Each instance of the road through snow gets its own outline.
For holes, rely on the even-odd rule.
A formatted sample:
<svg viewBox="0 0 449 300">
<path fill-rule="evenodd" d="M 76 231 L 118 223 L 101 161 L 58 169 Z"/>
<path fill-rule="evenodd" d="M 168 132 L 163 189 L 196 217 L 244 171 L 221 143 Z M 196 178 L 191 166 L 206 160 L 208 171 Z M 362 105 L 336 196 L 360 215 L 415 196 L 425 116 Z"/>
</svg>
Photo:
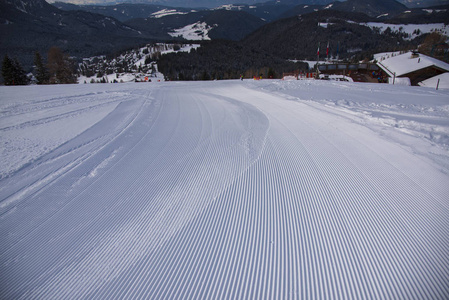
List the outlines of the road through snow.
<svg viewBox="0 0 449 300">
<path fill-rule="evenodd" d="M 125 298 L 176 299 L 448 299 L 449 289 L 449 93 L 430 89 L 381 85 L 303 81 L 239 81 L 143 84 L 121 84 L 0 88 L 0 141 L 2 149 L 0 192 L 0 299 L 121 299 Z"/>
</svg>

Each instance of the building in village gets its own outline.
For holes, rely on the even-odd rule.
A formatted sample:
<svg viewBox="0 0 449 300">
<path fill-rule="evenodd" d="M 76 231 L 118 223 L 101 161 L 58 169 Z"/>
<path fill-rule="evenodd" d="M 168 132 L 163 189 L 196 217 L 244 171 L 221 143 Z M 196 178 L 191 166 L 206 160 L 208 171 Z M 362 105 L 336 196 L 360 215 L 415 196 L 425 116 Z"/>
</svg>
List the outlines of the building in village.
<svg viewBox="0 0 449 300">
<path fill-rule="evenodd" d="M 377 64 L 382 71 L 389 77 L 389 82 L 394 84 L 403 83 L 416 86 L 417 85 L 426 86 L 435 83 L 434 88 L 439 81 L 440 87 L 447 86 L 449 78 L 446 73 L 449 72 L 449 64 L 434 58 L 413 51 L 402 54 L 388 56 L 380 59 Z"/>
<path fill-rule="evenodd" d="M 380 69 L 378 65 L 374 63 L 365 63 L 367 62 L 359 63 L 349 63 L 339 62 L 333 63 L 329 62 L 325 62 L 317 66 L 318 71 L 320 75 L 320 78 L 326 78 L 330 77 L 334 75 L 341 75 L 346 78 L 350 77 L 353 81 L 358 82 L 379 82 L 377 76 L 380 72 Z M 373 72 L 377 75 L 373 76 Z"/>
<path fill-rule="evenodd" d="M 431 87 L 435 88 L 437 85 L 441 88 L 449 88 L 449 64 L 435 58 L 415 52 L 401 53 L 389 53 L 376 57 L 377 62 L 361 63 L 325 62 L 316 66 L 321 78 L 326 78 L 332 75 L 344 75 L 351 78 L 357 82 L 380 82 L 384 83 L 419 86 Z"/>
</svg>

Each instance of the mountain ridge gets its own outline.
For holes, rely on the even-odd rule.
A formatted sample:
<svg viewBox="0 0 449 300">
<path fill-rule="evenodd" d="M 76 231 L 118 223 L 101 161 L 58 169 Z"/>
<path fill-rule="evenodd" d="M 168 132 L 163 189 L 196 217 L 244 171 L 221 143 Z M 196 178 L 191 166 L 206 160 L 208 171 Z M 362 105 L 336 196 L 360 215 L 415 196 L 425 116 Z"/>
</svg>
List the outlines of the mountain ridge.
<svg viewBox="0 0 449 300">
<path fill-rule="evenodd" d="M 35 50 L 45 55 L 51 46 L 56 46 L 78 58 L 87 57 L 115 52 L 134 47 L 140 45 L 157 41 L 175 41 L 181 39 L 167 34 L 174 30 L 196 22 L 207 17 L 199 15 L 196 19 L 193 14 L 192 21 L 177 24 L 176 16 L 172 16 L 158 23 L 163 23 L 169 20 L 174 20 L 172 24 L 157 26 L 152 30 L 143 19 L 141 27 L 134 28 L 132 22 L 125 24 L 112 17 L 81 10 L 64 11 L 42 0 L 2 0 L 0 4 L 0 35 L 2 42 L 0 46 L 0 53 L 1 57 L 8 54 L 18 57 L 27 71 L 33 67 L 33 58 Z M 240 39 L 263 24 L 264 22 L 242 12 L 226 12 L 228 18 L 222 18 L 223 29 L 215 28 L 210 34 L 215 38 Z M 243 29 L 236 34 L 231 35 L 225 31 L 231 31 L 231 24 L 240 24 Z M 208 11 L 208 14 L 220 15 L 220 12 Z M 230 20 L 226 25 L 226 19 Z M 152 20 L 158 22 L 157 18 Z"/>
<path fill-rule="evenodd" d="M 290 15 L 280 13 L 285 10 L 285 5 L 274 1 L 252 6 L 238 6 L 234 5 L 197 11 L 178 9 L 173 10 L 163 6 L 136 5 L 135 12 L 144 9 L 143 15 L 151 14 L 146 18 L 132 18 L 122 22 L 114 17 L 102 15 L 95 12 L 84 11 L 73 6 L 66 12 L 42 0 L 5 0 L 0 2 L 0 34 L 2 42 L 0 46 L 0 55 L 8 54 L 16 56 L 29 71 L 33 64 L 33 56 L 35 51 L 45 54 L 51 46 L 56 46 L 78 58 L 115 53 L 138 46 L 154 42 L 173 42 L 198 39 L 222 39 L 247 42 L 253 40 L 245 49 L 269 49 L 284 59 L 303 58 L 313 55 L 318 39 L 329 34 L 326 30 L 317 27 L 318 23 L 329 23 L 336 16 L 340 16 L 336 26 L 329 26 L 328 31 L 337 30 L 335 34 L 340 35 L 342 40 L 348 38 L 340 33 L 346 31 L 362 37 L 360 44 L 350 49 L 354 53 L 367 50 L 383 49 L 370 42 L 375 39 L 381 45 L 384 41 L 378 37 L 371 39 L 373 29 L 344 23 L 344 19 L 360 22 L 378 22 L 385 19 L 394 24 L 407 24 L 408 20 L 421 21 L 449 20 L 448 14 L 449 9 L 409 9 L 403 12 L 404 6 L 393 0 L 371 1 L 350 0 L 329 5 L 304 5 L 296 6 L 297 10 L 289 8 Z M 391 10 L 384 18 L 374 18 L 360 11 L 375 3 L 384 4 L 373 10 L 372 16 Z M 276 22 L 270 22 L 261 18 L 258 13 L 277 8 L 270 16 Z M 298 52 L 292 52 L 291 45 L 297 43 L 298 36 L 307 41 L 307 50 L 304 45 L 297 44 L 295 49 L 303 49 Z M 297 28 L 289 33 L 278 25 L 293 22 Z M 277 32 L 271 40 L 260 34 L 261 30 Z M 403 33 L 394 32 L 389 38 L 398 38 L 393 35 L 402 36 L 399 45 L 405 45 Z M 132 7 L 128 5 L 111 6 L 113 11 L 123 14 L 119 8 Z M 350 4 L 362 5 L 357 9 L 347 9 Z M 292 21 L 300 19 L 308 21 L 302 24 Z M 282 23 L 282 18 L 294 18 Z M 344 8 L 338 11 L 333 9 L 340 6 Z M 294 3 L 287 0 L 282 3 Z M 130 13 L 126 18 L 134 16 Z M 253 36 L 258 36 L 259 42 Z M 312 43 L 312 37 L 317 41 Z M 101 10 L 96 6 L 95 11 Z"/>
<path fill-rule="evenodd" d="M 52 0 L 48 2 L 52 3 L 57 1 L 82 5 L 108 5 L 122 3 L 131 3 L 135 4 L 140 3 L 170 6 L 170 7 L 207 8 L 213 8 L 222 5 L 237 4 L 253 5 L 264 1 L 252 0 L 241 0 L 237 1 L 233 0 L 218 0 L 214 1 L 208 0 L 122 0 L 118 1 L 110 0 Z M 428 7 L 449 4 L 447 0 L 398 0 L 398 2 L 410 8 L 419 7 Z M 270 2 L 278 2 L 284 4 L 300 5 L 304 4 L 309 5 L 326 5 L 338 1 L 344 2 L 346 0 L 279 0 Z"/>
<path fill-rule="evenodd" d="M 212 8 L 193 9 L 189 9 L 181 7 L 157 5 L 153 4 L 129 4 L 123 3 L 115 5 L 85 5 L 77 6 L 60 2 L 56 2 L 52 5 L 64 10 L 83 10 L 94 13 L 98 13 L 115 18 L 123 22 L 138 18 L 151 18 L 156 16 L 161 17 L 171 14 L 184 14 L 195 12 L 222 9 L 233 11 L 243 11 L 261 19 L 266 22 L 271 22 L 279 19 L 326 9 L 331 9 L 341 11 L 348 11 L 364 13 L 369 16 L 381 19 L 391 19 L 408 11 L 413 10 L 417 13 L 418 9 L 412 9 L 395 0 L 348 0 L 344 1 L 322 0 L 277 0 L 257 3 L 252 5 L 242 4 L 223 5 Z M 443 0 L 448 6 L 449 0 Z M 425 14 L 422 10 L 420 13 Z"/>
</svg>

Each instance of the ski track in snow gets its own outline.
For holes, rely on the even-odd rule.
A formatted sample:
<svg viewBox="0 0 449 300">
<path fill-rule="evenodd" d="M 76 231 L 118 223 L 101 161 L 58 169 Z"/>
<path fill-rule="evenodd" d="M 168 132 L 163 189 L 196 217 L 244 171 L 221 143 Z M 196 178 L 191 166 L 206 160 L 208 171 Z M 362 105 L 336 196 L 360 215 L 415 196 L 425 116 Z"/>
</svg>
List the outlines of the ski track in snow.
<svg viewBox="0 0 449 300">
<path fill-rule="evenodd" d="M 0 87 L 0 139 L 4 156 L 0 184 L 0 299 L 249 299 L 447 299 L 449 294 L 449 92 L 420 88 L 368 84 L 266 80 L 180 83 L 83 85 L 14 88 Z M 34 148 L 28 149 L 27 134 L 35 134 Z"/>
</svg>

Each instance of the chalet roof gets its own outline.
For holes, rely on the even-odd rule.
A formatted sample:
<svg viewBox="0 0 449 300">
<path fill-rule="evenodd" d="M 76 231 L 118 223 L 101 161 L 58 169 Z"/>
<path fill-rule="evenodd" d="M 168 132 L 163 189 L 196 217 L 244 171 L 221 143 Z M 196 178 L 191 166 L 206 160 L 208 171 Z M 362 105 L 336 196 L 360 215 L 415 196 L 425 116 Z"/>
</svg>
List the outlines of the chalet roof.
<svg viewBox="0 0 449 300">
<path fill-rule="evenodd" d="M 412 52 L 408 52 L 408 53 L 397 55 L 378 62 L 379 67 L 383 69 L 388 75 L 392 77 L 395 72 L 397 77 L 403 76 L 410 73 L 430 67 L 436 67 L 449 72 L 449 64 L 428 56 L 422 54 L 416 55 L 412 55 Z"/>
<path fill-rule="evenodd" d="M 438 80 L 439 79 L 440 81 L 438 87 L 442 89 L 449 89 L 449 72 L 447 72 L 431 78 L 430 78 L 419 83 L 418 84 L 419 86 L 436 88 Z"/>
</svg>

